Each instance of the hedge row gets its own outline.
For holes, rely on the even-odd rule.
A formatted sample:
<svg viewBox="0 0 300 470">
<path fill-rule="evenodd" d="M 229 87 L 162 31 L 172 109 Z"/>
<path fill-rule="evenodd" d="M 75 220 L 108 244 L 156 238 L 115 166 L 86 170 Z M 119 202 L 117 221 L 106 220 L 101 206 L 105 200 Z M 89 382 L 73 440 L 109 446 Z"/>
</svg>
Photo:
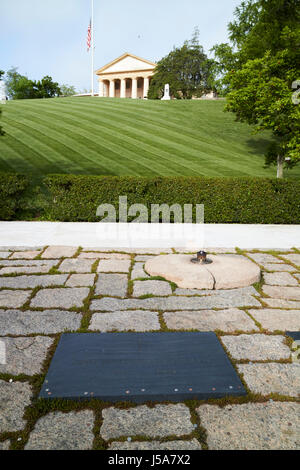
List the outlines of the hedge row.
<svg viewBox="0 0 300 470">
<path fill-rule="evenodd" d="M 111 204 L 118 208 L 119 196 L 127 196 L 129 205 L 138 203 L 146 205 L 150 214 L 151 204 L 180 204 L 183 208 L 183 204 L 205 204 L 205 223 L 282 224 L 300 224 L 300 180 L 280 180 L 257 178 L 214 178 L 192 177 L 158 177 L 152 178 L 130 177 L 55 175 L 50 175 L 44 180 L 51 194 L 51 202 L 47 212 L 47 218 L 52 220 L 67 221 L 87 221 L 94 222 L 100 220 L 96 215 L 97 207 L 102 204 Z"/>
<path fill-rule="evenodd" d="M 0 220 L 13 220 L 15 217 L 18 209 L 20 209 L 21 198 L 26 188 L 28 187 L 29 183 L 28 179 L 25 176 L 16 174 L 0 173 Z"/>
</svg>

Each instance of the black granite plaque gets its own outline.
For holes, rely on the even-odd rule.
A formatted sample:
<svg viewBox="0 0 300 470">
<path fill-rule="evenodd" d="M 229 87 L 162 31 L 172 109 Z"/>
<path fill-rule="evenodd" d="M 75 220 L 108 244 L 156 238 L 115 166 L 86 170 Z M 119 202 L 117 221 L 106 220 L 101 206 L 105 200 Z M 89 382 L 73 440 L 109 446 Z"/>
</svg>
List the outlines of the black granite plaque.
<svg viewBox="0 0 300 470">
<path fill-rule="evenodd" d="M 296 341 L 298 340 L 299 342 L 300 338 L 300 331 L 296 331 L 298 332 L 286 332 L 286 335 L 290 336 L 292 338 Z"/>
<path fill-rule="evenodd" d="M 197 333 L 197 332 L 160 333 L 119 333 L 63 334 L 59 343 L 41 391 L 40 397 L 50 399 L 86 399 L 95 398 L 110 402 L 131 401 L 135 403 L 150 401 L 182 401 L 188 399 L 197 399 L 220 398 L 228 395 L 239 396 L 247 393 L 214 332 Z"/>
</svg>

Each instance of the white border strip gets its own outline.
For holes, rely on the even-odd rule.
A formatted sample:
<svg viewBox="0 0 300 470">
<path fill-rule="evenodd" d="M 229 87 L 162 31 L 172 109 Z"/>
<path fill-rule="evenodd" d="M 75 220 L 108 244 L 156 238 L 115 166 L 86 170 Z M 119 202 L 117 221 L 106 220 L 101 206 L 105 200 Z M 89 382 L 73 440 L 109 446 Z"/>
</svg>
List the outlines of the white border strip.
<svg viewBox="0 0 300 470">
<path fill-rule="evenodd" d="M 112 248 L 174 248 L 178 247 L 194 249 L 198 249 L 207 247 L 226 248 L 238 247 L 244 249 L 267 249 L 300 247 L 300 225 L 252 225 L 230 224 L 155 224 L 83 223 L 49 222 L 0 222 L 0 246 L 6 247 L 13 246 L 40 246 L 53 245 Z"/>
</svg>

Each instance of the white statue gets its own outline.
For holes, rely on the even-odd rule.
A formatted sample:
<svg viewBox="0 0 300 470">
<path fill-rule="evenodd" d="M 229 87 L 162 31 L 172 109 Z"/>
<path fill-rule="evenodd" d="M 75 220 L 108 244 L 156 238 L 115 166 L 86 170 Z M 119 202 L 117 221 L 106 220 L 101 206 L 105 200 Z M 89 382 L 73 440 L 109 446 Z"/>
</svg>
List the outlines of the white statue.
<svg viewBox="0 0 300 470">
<path fill-rule="evenodd" d="M 6 89 L 4 81 L 0 80 L 0 102 L 6 102 Z"/>
<path fill-rule="evenodd" d="M 171 100 L 170 93 L 170 88 L 169 84 L 166 84 L 164 90 L 164 97 L 163 95 L 162 100 Z"/>
</svg>

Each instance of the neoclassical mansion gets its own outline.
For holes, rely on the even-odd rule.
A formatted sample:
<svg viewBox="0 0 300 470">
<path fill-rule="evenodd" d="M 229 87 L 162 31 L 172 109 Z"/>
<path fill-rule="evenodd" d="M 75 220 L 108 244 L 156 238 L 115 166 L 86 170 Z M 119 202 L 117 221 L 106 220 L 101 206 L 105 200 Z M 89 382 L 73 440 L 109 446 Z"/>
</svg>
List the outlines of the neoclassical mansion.
<svg viewBox="0 0 300 470">
<path fill-rule="evenodd" d="M 99 97 L 104 97 L 131 98 L 135 99 L 147 97 L 150 82 L 157 64 L 128 53 L 123 54 L 123 55 L 96 71 L 96 75 L 98 76 L 99 88 Z"/>
</svg>

